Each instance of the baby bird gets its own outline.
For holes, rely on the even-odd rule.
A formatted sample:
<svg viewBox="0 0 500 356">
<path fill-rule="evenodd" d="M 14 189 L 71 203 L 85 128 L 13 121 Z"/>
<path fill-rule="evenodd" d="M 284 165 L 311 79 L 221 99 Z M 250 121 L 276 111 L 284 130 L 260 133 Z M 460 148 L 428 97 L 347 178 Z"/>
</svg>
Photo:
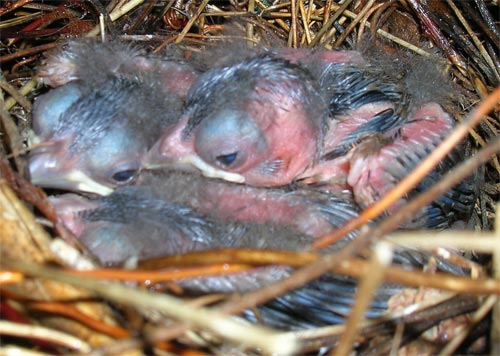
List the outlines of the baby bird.
<svg viewBox="0 0 500 356">
<path fill-rule="evenodd" d="M 137 180 L 143 156 L 158 137 L 158 132 L 176 122 L 180 116 L 184 97 L 196 74 L 187 64 L 147 57 L 124 43 L 101 43 L 90 41 L 73 41 L 50 57 L 40 71 L 41 81 L 56 87 L 36 100 L 33 112 L 33 126 L 38 142 L 30 153 L 30 175 L 33 183 L 44 187 L 94 193 L 104 195 L 109 194 L 114 188 L 132 183 Z"/>
<path fill-rule="evenodd" d="M 157 196 L 157 190 L 149 186 L 129 186 L 120 188 L 108 196 L 92 200 L 75 194 L 65 194 L 55 198 L 51 198 L 57 209 L 59 216 L 64 223 L 101 263 L 108 265 L 119 264 L 130 258 L 144 259 L 160 256 L 220 248 L 239 247 L 257 248 L 264 247 L 277 249 L 298 250 L 306 248 L 310 238 L 298 233 L 292 228 L 270 222 L 239 221 L 231 219 L 222 220 L 213 215 L 203 214 L 186 205 L 171 202 Z"/>
<path fill-rule="evenodd" d="M 174 48 L 163 55 L 150 55 L 130 44 L 115 40 L 107 42 L 98 42 L 93 39 L 79 39 L 66 42 L 61 48 L 49 53 L 47 57 L 38 70 L 38 76 L 41 82 L 54 88 L 58 87 L 73 81 L 83 81 L 95 87 L 108 81 L 112 78 L 123 78 L 132 79 L 148 73 L 165 87 L 165 92 L 169 92 L 173 95 L 184 99 L 192 83 L 200 73 L 182 58 L 182 54 Z"/>
<path fill-rule="evenodd" d="M 331 192 L 351 191 L 358 205 L 364 208 L 378 200 L 413 169 L 431 150 L 435 148 L 453 127 L 453 121 L 440 105 L 429 99 L 439 99 L 434 90 L 407 78 L 420 77 L 409 69 L 404 79 L 388 74 L 389 70 L 365 61 L 358 52 L 317 51 L 306 57 L 303 50 L 287 49 L 245 59 L 237 63 L 208 71 L 193 84 L 183 117 L 176 127 L 166 131 L 148 155 L 145 165 L 151 167 L 169 164 L 179 168 L 194 167 L 206 176 L 261 187 L 275 187 L 294 184 L 319 186 Z M 427 225 L 427 217 L 415 220 L 418 227 L 449 226 L 458 216 L 468 216 L 471 211 L 469 203 L 474 200 L 475 190 L 470 182 L 465 182 L 451 193 L 458 201 L 448 200 L 448 205 L 439 205 L 443 218 Z M 421 190 L 439 179 L 440 175 L 454 165 L 455 160 L 450 157 L 416 189 Z M 428 65 L 414 68 L 425 73 L 419 80 L 441 77 L 438 70 Z M 293 108 L 285 109 L 285 102 L 293 103 Z M 445 224 L 445 218 L 451 218 L 449 224 Z"/>
<path fill-rule="evenodd" d="M 233 65 L 211 69 L 198 78 L 188 95 L 185 112 L 175 128 L 166 131 L 149 155 L 146 167 L 168 164 L 179 166 L 193 165 L 206 176 L 257 186 L 283 186 L 302 174 L 319 156 L 323 136 L 325 132 L 325 104 L 321 99 L 309 74 L 299 66 L 267 54 L 243 60 Z"/>
<path fill-rule="evenodd" d="M 155 196 L 171 203 L 189 207 L 206 216 L 225 221 L 236 221 L 244 223 L 271 223 L 291 227 L 300 233 L 315 237 L 319 237 L 331 232 L 358 214 L 358 208 L 347 191 L 345 194 L 324 192 L 316 189 L 296 189 L 292 190 L 275 188 L 271 189 L 255 187 L 206 178 L 196 174 L 174 171 L 167 171 L 143 174 L 142 185 L 153 191 Z M 355 236 L 351 233 L 350 238 Z"/>
<path fill-rule="evenodd" d="M 202 75 L 194 84 L 189 94 L 183 118 L 174 129 L 166 131 L 149 156 L 146 167 L 168 164 L 179 166 L 193 165 L 205 175 L 256 186 L 282 186 L 309 176 L 316 165 L 338 145 L 351 145 L 360 136 L 368 132 L 389 130 L 401 117 L 393 113 L 393 101 L 401 97 L 392 86 L 377 78 L 381 74 L 366 63 L 358 52 L 315 51 L 283 49 L 268 51 L 233 64 L 213 68 Z"/>
<path fill-rule="evenodd" d="M 59 215 L 65 224 L 104 263 L 114 263 L 132 257 L 147 258 L 156 254 L 160 255 L 198 250 L 198 243 L 204 241 L 200 248 L 208 244 L 213 248 L 231 245 L 231 234 L 251 226 L 258 226 L 262 236 L 258 242 L 272 248 L 300 245 L 297 250 L 303 249 L 315 238 L 331 232 L 356 216 L 358 212 L 356 204 L 347 196 L 339 196 L 313 189 L 288 190 L 259 188 L 210 179 L 194 174 L 171 171 L 143 175 L 141 185 L 117 188 L 110 196 L 92 200 L 72 194 L 66 194 L 58 198 L 53 198 Z M 285 237 L 279 246 L 272 245 L 280 239 L 273 236 L 281 231 L 285 234 L 290 230 L 290 236 L 301 236 L 291 240 L 287 246 Z M 114 227 L 108 234 L 109 226 L 124 227 L 127 231 L 119 231 Z M 101 231 L 101 220 L 108 222 L 106 230 Z M 92 248 L 92 246 L 110 246 L 114 248 Z M 356 237 L 353 232 L 346 240 Z M 227 236 L 226 240 L 214 236 Z M 264 242 L 266 238 L 277 241 Z M 237 241 L 245 241 L 240 236 Z M 163 240 L 166 245 L 160 248 Z M 237 229 L 233 226 L 245 226 Z M 99 232 L 94 234 L 96 227 Z M 336 247 L 343 245 L 344 241 Z"/>
<path fill-rule="evenodd" d="M 188 206 L 173 202 L 158 194 L 158 187 L 143 185 L 118 188 L 111 195 L 93 200 L 69 194 L 54 199 L 61 218 L 80 240 L 101 263 L 109 265 L 120 264 L 131 258 L 142 260 L 154 257 L 223 248 L 251 248 L 296 251 L 306 251 L 313 238 L 310 234 L 300 232 L 293 226 L 265 218 L 244 221 L 231 218 L 222 219 L 211 214 L 201 213 Z M 342 323 L 350 311 L 356 290 L 356 283 L 353 279 L 328 273 L 317 280 L 259 307 L 259 316 L 250 310 L 243 312 L 246 318 L 255 322 L 263 320 L 268 325 L 287 330 Z M 177 281 L 184 290 L 191 294 L 248 292 L 290 276 L 291 269 L 283 266 L 268 266 L 228 275 L 185 279 Z M 401 286 L 387 284 L 376 292 L 375 299 L 368 312 L 367 317 L 375 317 L 386 311 L 389 298 L 401 290 Z M 397 252 L 395 259 L 396 263 L 409 267 L 419 268 L 429 261 L 430 255 L 416 251 L 408 252 Z M 439 268 L 461 274 L 460 269 L 438 261 Z M 343 210 L 332 205 L 331 209 Z"/>
<path fill-rule="evenodd" d="M 154 257 L 225 248 L 253 248 L 292 251 L 305 251 L 311 241 L 311 236 L 300 233 L 288 226 L 271 222 L 245 222 L 229 219 L 223 220 L 197 212 L 189 207 L 180 205 L 158 197 L 155 190 L 148 186 L 129 186 L 116 189 L 111 195 L 94 200 L 90 200 L 73 194 L 67 194 L 53 200 L 61 218 L 95 257 L 102 263 L 108 265 L 118 265 L 132 258 L 142 260 Z M 244 312 L 245 318 L 255 322 L 262 320 L 269 325 L 287 330 L 340 323 L 349 312 L 356 289 L 356 281 L 345 276 L 327 275 L 319 280 L 311 282 L 305 287 L 287 294 L 259 308 L 259 317 L 251 309 Z M 195 295 L 214 293 L 243 293 L 254 290 L 287 277 L 293 270 L 284 266 L 267 266 L 227 275 L 185 279 L 176 281 L 188 294 Z M 367 316 L 377 316 L 386 310 L 388 298 L 401 287 L 387 286 L 377 292 L 377 298 Z"/>
</svg>

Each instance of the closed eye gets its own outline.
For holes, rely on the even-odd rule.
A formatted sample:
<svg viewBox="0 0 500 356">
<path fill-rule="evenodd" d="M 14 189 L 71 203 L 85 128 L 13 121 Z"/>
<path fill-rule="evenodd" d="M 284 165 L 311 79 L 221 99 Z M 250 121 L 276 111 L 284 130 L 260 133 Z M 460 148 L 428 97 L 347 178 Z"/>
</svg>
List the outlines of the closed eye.
<svg viewBox="0 0 500 356">
<path fill-rule="evenodd" d="M 218 162 L 225 166 L 228 166 L 236 160 L 237 156 L 237 152 L 235 152 L 230 154 L 224 155 L 220 155 L 216 157 L 217 162 Z"/>
<path fill-rule="evenodd" d="M 128 170 L 120 171 L 119 171 L 112 176 L 113 181 L 117 184 L 122 185 L 129 184 L 133 182 L 136 178 L 137 174 L 137 170 L 133 169 Z"/>
</svg>

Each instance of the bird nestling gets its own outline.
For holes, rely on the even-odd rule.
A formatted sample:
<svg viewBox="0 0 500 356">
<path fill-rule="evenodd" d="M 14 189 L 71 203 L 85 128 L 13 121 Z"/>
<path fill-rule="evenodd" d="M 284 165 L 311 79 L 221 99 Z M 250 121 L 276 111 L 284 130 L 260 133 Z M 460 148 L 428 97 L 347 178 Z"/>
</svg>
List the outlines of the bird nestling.
<svg viewBox="0 0 500 356">
<path fill-rule="evenodd" d="M 181 204 L 179 200 L 189 201 L 188 197 L 192 192 L 176 194 L 182 187 L 196 185 L 196 180 L 183 184 L 187 180 L 177 179 L 164 186 L 153 185 L 131 186 L 118 188 L 111 195 L 92 200 L 71 193 L 53 199 L 63 221 L 98 260 L 105 265 L 120 265 L 131 259 L 142 261 L 155 257 L 224 248 L 248 248 L 268 250 L 297 251 L 307 251 L 314 238 L 310 233 L 302 232 L 283 218 L 280 221 L 270 214 L 255 217 L 241 216 L 236 210 L 230 217 L 222 218 L 220 212 L 209 213 Z M 340 275 L 326 274 L 298 289 L 281 296 L 258 308 L 258 316 L 251 310 L 244 311 L 244 316 L 252 322 L 264 321 L 267 325 L 287 330 L 293 330 L 341 323 L 350 312 L 356 291 L 356 280 Z M 264 267 L 255 267 L 245 271 L 225 275 L 184 279 L 176 281 L 183 290 L 191 295 L 210 293 L 243 293 L 257 289 L 289 276 L 292 268 L 273 265 Z M 402 287 L 394 284 L 385 284 L 377 292 L 366 317 L 376 317 L 387 310 L 387 302 L 391 296 L 401 291 Z M 408 268 L 421 268 L 434 256 L 425 252 L 404 250 L 396 252 L 394 262 Z M 332 206 L 321 205 L 326 202 L 317 200 L 317 215 L 323 208 L 334 213 L 331 227 L 337 227 L 356 214 L 349 211 L 347 199 L 342 206 L 331 200 Z M 438 261 L 438 268 L 457 274 L 464 273 L 461 269 L 444 261 Z M 314 203 L 313 197 L 304 192 L 304 209 Z M 210 179 L 199 178 L 199 185 Z M 275 210 L 277 215 L 286 213 Z M 169 195 L 178 200 L 169 200 Z M 339 247 L 331 246 L 328 251 Z M 292 220 L 296 215 L 287 217 Z"/>
<path fill-rule="evenodd" d="M 143 156 L 158 137 L 161 130 L 176 122 L 179 118 L 187 89 L 196 76 L 197 72 L 184 62 L 148 57 L 129 45 L 120 42 L 102 43 L 87 40 L 83 41 L 72 41 L 47 59 L 39 74 L 43 82 L 56 87 L 36 100 L 33 112 L 33 126 L 38 142 L 30 154 L 30 174 L 33 183 L 44 187 L 87 192 L 105 195 L 110 193 L 115 187 L 130 184 L 137 180 Z"/>
</svg>

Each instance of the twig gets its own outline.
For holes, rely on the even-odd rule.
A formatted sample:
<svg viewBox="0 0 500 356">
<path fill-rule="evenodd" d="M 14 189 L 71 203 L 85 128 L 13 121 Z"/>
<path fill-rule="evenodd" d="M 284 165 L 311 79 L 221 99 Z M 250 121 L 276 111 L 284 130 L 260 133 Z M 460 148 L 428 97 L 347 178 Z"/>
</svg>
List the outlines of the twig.
<svg viewBox="0 0 500 356">
<path fill-rule="evenodd" d="M 41 326 L 21 324 L 0 320 L 0 334 L 29 338 L 36 338 L 56 343 L 77 351 L 85 353 L 90 351 L 91 349 L 90 345 L 83 341 L 71 335 Z"/>
<path fill-rule="evenodd" d="M 338 47 L 352 31 L 363 18 L 372 7 L 375 1 L 376 0 L 369 0 L 367 4 L 365 6 L 356 17 L 349 25 L 346 29 L 337 39 L 333 45 L 334 48 Z"/>
<path fill-rule="evenodd" d="M 475 3 L 484 21 L 484 25 L 485 31 L 495 44 L 496 41 L 497 47 L 500 47 L 500 32 L 498 28 L 497 29 L 497 24 L 495 20 L 489 12 L 488 8 L 483 0 L 474 0 L 474 4 Z M 477 21 L 482 28 L 481 21 Z M 498 6 L 498 3 L 495 5 Z"/>
<path fill-rule="evenodd" d="M 22 274 L 17 272 L 11 271 L 2 270 L 1 272 L 0 270 L 0 286 L 5 285 L 13 284 L 21 282 L 24 278 Z"/>
<path fill-rule="evenodd" d="M 172 270 L 153 271 L 118 269 L 112 269 L 108 268 L 104 269 L 69 272 L 70 273 L 103 279 L 110 279 L 128 281 L 150 281 L 151 283 L 155 283 L 163 281 L 169 281 L 199 277 L 218 275 L 232 274 L 247 271 L 251 268 L 251 266 L 238 264 L 232 264 L 227 267 L 227 262 L 225 264 L 202 266 L 204 267 L 177 268 Z"/>
<path fill-rule="evenodd" d="M 40 225 L 36 223 L 32 212 L 22 203 L 8 186 L 4 180 L 0 179 L 0 212 L 4 222 L 8 220 L 15 220 L 21 228 L 20 230 L 30 238 L 29 242 L 37 253 L 30 256 L 35 262 L 42 263 L 47 260 L 51 260 L 54 256 L 48 248 L 50 239 L 48 234 Z M 2 230 L 5 228 L 2 225 Z M 8 251 L 2 251 L 5 253 Z"/>
<path fill-rule="evenodd" d="M 310 17 L 306 11 L 304 3 L 305 0 L 299 0 L 299 8 L 301 15 L 302 20 L 307 44 L 309 45 L 311 41 L 310 22 L 309 24 L 310 18 Z M 310 4 L 308 9 L 312 8 L 312 4 Z"/>
<path fill-rule="evenodd" d="M 315 36 L 312 40 L 309 46 L 309 47 L 313 47 L 317 45 L 321 39 L 321 38 L 328 30 L 339 17 L 340 17 L 350 4 L 353 0 L 346 0 L 338 9 L 335 13 L 322 27 Z"/>
<path fill-rule="evenodd" d="M 358 287 L 353 305 L 354 306 L 345 324 L 345 331 L 338 346 L 333 351 L 332 355 L 347 355 L 351 354 L 353 343 L 359 331 L 359 324 L 363 321 L 365 312 L 369 307 L 372 300 L 375 294 L 374 292 L 382 282 L 386 268 L 391 263 L 393 255 L 392 247 L 387 243 L 382 241 L 376 244 L 368 265 L 370 272 L 366 274 L 361 280 Z"/>
<path fill-rule="evenodd" d="M 479 303 L 478 298 L 472 297 L 466 295 L 450 296 L 430 307 L 426 307 L 417 311 L 411 311 L 411 306 L 404 311 L 400 312 L 398 317 L 387 320 L 391 325 L 402 324 L 406 326 L 406 332 L 402 337 L 401 344 L 405 344 L 432 327 L 444 320 L 475 311 L 479 308 Z M 360 355 L 376 355 L 387 354 L 393 345 L 393 336 L 389 333 L 387 341 L 377 344 L 365 351 L 360 353 Z M 383 333 L 387 334 L 388 332 L 384 330 L 384 323 L 380 325 L 368 326 L 364 331 L 364 335 L 368 335 L 375 336 Z"/>
<path fill-rule="evenodd" d="M 288 47 L 297 48 L 298 46 L 297 25 L 297 9 L 298 11 L 297 2 L 299 0 L 291 0 L 291 16 L 292 14 L 291 23 L 290 34 L 289 36 Z"/>
<path fill-rule="evenodd" d="M 444 194 L 452 187 L 456 185 L 481 165 L 487 162 L 492 156 L 500 151 L 500 137 L 496 137 L 489 145 L 482 149 L 474 156 L 463 163 L 459 166 L 448 173 L 438 182 L 427 191 L 419 195 L 406 204 L 405 208 L 385 219 L 375 230 L 380 229 L 380 232 L 374 233 L 376 239 L 383 234 L 393 230 L 412 217 L 418 210 L 434 201 L 438 197 Z"/>
<path fill-rule="evenodd" d="M 260 254 L 268 255 L 266 262 L 261 260 L 260 264 L 287 265 L 292 265 L 296 267 L 302 267 L 319 260 L 320 256 L 316 254 L 299 252 L 292 254 L 288 252 L 259 250 L 245 251 L 246 256 L 235 254 L 227 254 L 227 250 L 217 250 L 172 257 L 171 261 L 179 267 L 179 274 L 168 271 L 156 271 L 103 269 L 80 271 L 67 271 L 75 275 L 90 276 L 94 278 L 136 281 L 152 280 L 157 282 L 178 279 L 180 275 L 184 273 L 180 266 L 193 264 L 193 260 L 205 259 L 205 263 L 221 263 L 221 268 L 226 264 L 241 263 L 249 265 L 258 260 Z M 395 266 L 389 266 L 386 272 L 386 281 L 414 287 L 420 286 L 453 291 L 458 293 L 483 294 L 489 294 L 500 293 L 500 282 L 493 279 L 482 279 L 472 280 L 468 278 L 442 273 L 429 273 L 406 269 Z M 363 277 L 370 269 L 366 261 L 354 258 L 343 261 L 331 271 L 335 273 L 357 278 Z M 184 278 L 188 278 L 195 275 L 188 270 Z M 291 256 L 295 256 L 294 263 L 289 260 Z M 165 262 L 165 266 L 157 268 L 166 268 L 170 264 Z M 231 264 L 230 269 L 234 267 Z"/>
<path fill-rule="evenodd" d="M 2 137 L 10 147 L 11 152 L 18 152 L 22 147 L 22 139 L 20 135 L 19 130 L 17 126 L 8 111 L 7 111 L 2 104 L 0 107 L 0 122 L 2 127 L 6 137 Z M 14 159 L 15 164 L 19 171 L 23 171 L 25 167 L 22 160 L 15 154 Z M 2 99 L 0 99 L 0 104 L 2 103 Z"/>
<path fill-rule="evenodd" d="M 114 22 L 115 21 L 122 16 L 133 10 L 135 8 L 140 5 L 145 1 L 143 0 L 131 0 L 124 5 L 120 8 L 114 11 L 109 14 L 109 18 Z M 86 37 L 93 37 L 98 35 L 101 31 L 99 24 L 86 34 Z"/>
<path fill-rule="evenodd" d="M 253 39 L 254 35 L 254 26 L 252 23 L 248 22 L 246 25 L 246 35 L 249 39 Z M 248 2 L 247 11 L 249 15 L 253 15 L 255 11 L 255 0 L 249 0 Z M 248 41 L 247 44 L 249 48 L 253 47 L 254 44 L 250 41 Z"/>
<path fill-rule="evenodd" d="M 198 18 L 204 10 L 209 1 L 210 0 L 203 0 L 201 4 L 199 6 L 196 13 L 188 22 L 184 28 L 179 35 L 175 42 L 180 43 L 184 38 L 194 24 L 197 20 Z"/>
<path fill-rule="evenodd" d="M 38 351 L 34 351 L 34 350 L 21 347 L 17 346 L 9 345 L 4 347 L 0 347 L 0 355 L 9 356 L 53 356 L 53 353 L 46 353 Z"/>
<path fill-rule="evenodd" d="M 461 329 L 455 337 L 443 348 L 439 354 L 440 356 L 447 355 L 452 355 L 453 353 L 460 345 L 465 339 L 471 330 L 490 312 L 492 308 L 498 300 L 498 296 L 490 295 L 486 300 L 479 308 L 471 317 L 467 325 L 461 325 L 460 327 Z"/>
<path fill-rule="evenodd" d="M 358 28 L 357 41 L 359 43 L 361 43 L 364 34 L 364 30 L 365 26 L 368 22 L 368 18 L 375 12 L 381 9 L 381 8 L 385 8 L 390 5 L 392 0 L 390 0 L 390 1 L 382 3 L 376 5 L 371 7 L 366 13 L 360 23 L 359 30 Z M 373 21 L 373 22 L 376 27 L 377 24 L 377 20 Z"/>
<path fill-rule="evenodd" d="M 46 302 L 33 302 L 26 305 L 30 309 L 61 315 L 71 318 L 93 329 L 116 338 L 123 338 L 130 337 L 130 332 L 120 327 L 107 324 L 101 320 L 95 319 L 80 311 L 76 308 L 64 303 Z"/>
<path fill-rule="evenodd" d="M 8 13 L 22 7 L 33 0 L 19 0 L 12 4 L 8 3 L 5 4 L 4 2 L 4 6 L 5 10 L 4 11 L 0 13 L 1 16 L 5 16 Z"/>
<path fill-rule="evenodd" d="M 0 77 L 0 88 L 7 92 L 13 99 L 23 107 L 26 111 L 30 112 L 32 107 L 31 103 L 12 85 L 6 81 L 5 81 L 3 77 Z M 10 109 L 10 105 L 6 110 Z"/>
<path fill-rule="evenodd" d="M 494 234 L 485 232 L 461 231 L 409 231 L 407 232 L 397 233 L 389 235 L 385 239 L 399 245 L 403 245 L 421 249 L 432 249 L 440 247 L 453 248 L 464 250 L 474 251 L 480 253 L 492 253 L 498 245 L 498 241 Z"/>
<path fill-rule="evenodd" d="M 492 319 L 491 326 L 491 333 L 490 331 L 491 338 L 490 342 L 491 348 L 490 352 L 492 355 L 500 353 L 500 300 L 497 299 L 497 301 L 493 307 Z M 493 277 L 500 281 L 500 203 L 497 203 L 496 208 L 495 233 L 496 238 L 497 242 L 493 251 L 492 265 L 493 269 Z"/>
<path fill-rule="evenodd" d="M 421 22 L 429 33 L 436 44 L 440 48 L 445 52 L 447 56 L 454 65 L 464 74 L 466 73 L 467 65 L 460 54 L 453 48 L 440 29 L 436 24 L 431 18 L 429 13 L 425 7 L 417 0 L 406 0 L 414 10 Z"/>
<path fill-rule="evenodd" d="M 494 63 L 492 59 L 484 47 L 479 39 L 475 34 L 471 27 L 470 27 L 458 8 L 456 6 L 451 0 L 447 0 L 448 4 L 464 27 L 473 42 L 479 50 L 484 59 L 489 65 L 497 80 L 500 80 L 500 76 Z"/>
<path fill-rule="evenodd" d="M 267 328 L 243 324 L 221 314 L 204 308 L 194 307 L 176 298 L 166 295 L 140 291 L 133 288 L 129 288 L 116 283 L 105 283 L 82 277 L 75 279 L 74 275 L 54 269 L 4 258 L 1 262 L 9 268 L 21 271 L 33 276 L 51 279 L 85 288 L 107 298 L 120 303 L 147 309 L 154 309 L 171 317 L 180 320 L 195 327 L 209 330 L 225 339 L 248 347 L 259 348 L 269 353 L 278 353 L 284 355 L 293 353 L 298 346 L 294 338 L 273 331 Z"/>
<path fill-rule="evenodd" d="M 143 353 L 139 351 L 144 347 L 144 340 L 137 338 L 129 338 L 127 339 L 120 339 L 116 341 L 108 343 L 100 347 L 95 348 L 89 353 L 85 354 L 85 356 L 92 356 L 115 355 L 143 355 Z M 204 356 L 202 355 L 192 355 L 195 356 Z"/>
<path fill-rule="evenodd" d="M 19 89 L 18 93 L 23 96 L 25 96 L 29 93 L 37 86 L 37 82 L 36 79 L 32 79 L 27 82 Z M 17 100 L 18 99 L 13 97 L 8 99 L 5 102 L 5 106 L 6 110 L 10 110 L 15 104 Z M 29 104 L 29 106 L 31 110 L 31 104 Z"/>
<path fill-rule="evenodd" d="M 7 62 L 20 57 L 24 57 L 29 55 L 33 55 L 56 47 L 60 44 L 57 42 L 53 42 L 34 47 L 30 47 L 26 49 L 17 51 L 0 57 L 0 64 L 3 63 Z"/>
</svg>

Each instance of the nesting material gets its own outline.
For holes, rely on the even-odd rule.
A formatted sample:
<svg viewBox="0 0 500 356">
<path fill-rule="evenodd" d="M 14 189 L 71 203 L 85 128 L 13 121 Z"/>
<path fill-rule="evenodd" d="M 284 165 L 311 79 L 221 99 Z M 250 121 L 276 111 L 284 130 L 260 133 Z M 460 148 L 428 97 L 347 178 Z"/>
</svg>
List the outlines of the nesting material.
<svg viewBox="0 0 500 356">
<path fill-rule="evenodd" d="M 2 349 L 36 353 L 181 354 L 296 354 L 329 352 L 337 354 L 499 354 L 500 222 L 494 220 L 500 185 L 498 104 L 500 100 L 498 45 L 500 41 L 494 2 L 348 1 L 237 2 L 109 1 L 16 1 L 2 4 L 0 27 L 2 157 L 0 183 L 0 298 Z M 375 87 L 364 81 L 362 87 L 388 94 L 380 122 L 388 123 L 383 134 L 397 126 L 399 113 L 415 119 L 390 146 L 380 134 L 360 145 L 348 124 L 335 127 L 346 135 L 332 135 L 322 120 L 328 109 L 324 102 L 311 100 L 309 94 L 337 88 L 343 77 L 320 77 L 322 64 L 362 63 L 368 57 Z M 235 126 L 241 151 L 285 136 L 299 150 L 290 156 L 290 169 L 274 180 L 258 174 L 280 170 L 278 159 L 259 172 L 250 166 L 280 151 L 266 152 L 240 170 L 223 166 L 240 161 L 224 148 Z M 277 119 L 311 117 L 294 137 L 292 129 L 255 138 L 268 116 Z M 58 171 L 30 184 L 29 171 L 36 178 L 46 158 L 35 164 L 27 160 L 30 149 L 50 158 Z M 325 196 L 320 190 L 306 191 L 326 178 L 335 190 L 347 182 L 359 188 L 352 195 Z M 164 157 L 177 159 L 176 166 L 202 172 L 205 177 L 142 171 L 165 165 Z M 426 149 L 399 156 L 405 137 L 429 144 Z M 350 99 L 341 92 L 331 100 L 345 120 L 360 111 L 341 111 Z M 244 121 L 235 108 L 250 102 L 258 121 Z M 383 163 L 391 153 L 399 164 L 374 164 L 366 154 L 378 149 Z M 264 83 L 250 100 L 244 83 L 232 92 L 236 81 Z M 414 167 L 428 155 L 435 159 L 412 175 L 397 165 Z M 419 124 L 429 112 L 441 119 L 427 132 Z M 451 201 L 456 203 L 438 220 L 431 214 Z M 287 73 L 289 64 L 306 67 L 306 73 Z M 285 64 L 284 76 L 273 77 L 274 67 Z M 267 102 L 282 104 L 272 113 L 265 112 Z M 391 184 L 378 177 L 379 168 L 391 176 Z M 255 70 L 255 76 L 241 74 L 238 66 Z M 96 47 L 86 37 L 97 37 L 106 44 Z M 206 117 L 210 104 L 223 113 Z M 410 97 L 409 112 L 397 105 Z M 63 51 L 59 50 L 68 38 L 76 40 Z M 155 249 L 166 237 L 174 243 Z M 402 226 L 415 231 L 391 233 Z M 407 176 L 397 192 L 390 190 Z M 62 124 L 53 118 L 65 112 Z M 308 75 L 322 79 L 310 84 Z M 69 150 L 77 160 L 64 156 Z M 59 195 L 74 190 L 78 195 Z M 219 68 L 229 68 L 223 77 Z"/>
</svg>

